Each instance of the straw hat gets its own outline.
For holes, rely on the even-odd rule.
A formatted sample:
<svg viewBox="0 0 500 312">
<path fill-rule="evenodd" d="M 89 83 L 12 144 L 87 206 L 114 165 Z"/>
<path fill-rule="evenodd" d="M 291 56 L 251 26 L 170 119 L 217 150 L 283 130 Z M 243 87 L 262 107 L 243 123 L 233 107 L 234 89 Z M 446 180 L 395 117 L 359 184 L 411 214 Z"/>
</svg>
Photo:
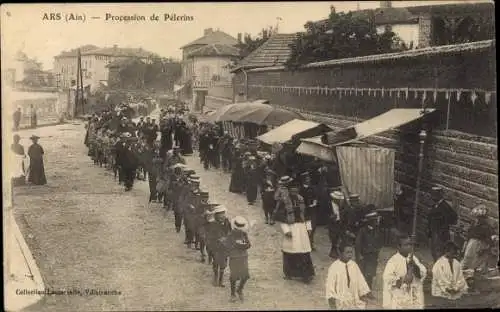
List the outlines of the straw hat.
<svg viewBox="0 0 500 312">
<path fill-rule="evenodd" d="M 188 167 L 184 164 L 180 163 L 177 163 L 172 166 L 173 169 L 180 168 L 186 168 Z"/>
<path fill-rule="evenodd" d="M 330 195 L 332 199 L 343 200 L 344 198 L 344 194 L 342 192 L 338 191 L 333 191 L 335 192 L 330 193 Z"/>
<path fill-rule="evenodd" d="M 36 135 L 33 135 L 29 138 L 32 140 L 36 140 L 40 139 L 40 137 Z"/>
<path fill-rule="evenodd" d="M 239 229 L 244 231 L 248 230 L 248 222 L 245 217 L 240 216 L 236 216 L 236 217 L 232 219 L 231 224 L 232 228 L 235 229 Z"/>
<path fill-rule="evenodd" d="M 284 185 L 285 185 L 293 181 L 293 179 L 291 177 L 287 176 L 282 176 L 279 180 L 279 184 Z"/>
</svg>

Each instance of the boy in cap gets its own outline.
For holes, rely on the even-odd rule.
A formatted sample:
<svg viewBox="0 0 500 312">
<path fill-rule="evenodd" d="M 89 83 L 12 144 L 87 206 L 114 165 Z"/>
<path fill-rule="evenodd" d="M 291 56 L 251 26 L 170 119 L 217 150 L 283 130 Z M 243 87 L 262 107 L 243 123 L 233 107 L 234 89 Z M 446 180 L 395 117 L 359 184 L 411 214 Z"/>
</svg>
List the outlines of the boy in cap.
<svg viewBox="0 0 500 312">
<path fill-rule="evenodd" d="M 185 200 L 183 212 L 184 212 L 184 221 L 185 239 L 185 243 L 189 249 L 194 241 L 194 221 L 195 213 L 194 208 L 196 204 L 198 193 L 199 195 L 199 183 L 200 185 L 199 179 L 194 179 L 190 177 L 188 180 L 189 190 L 186 195 Z"/>
<path fill-rule="evenodd" d="M 248 267 L 248 250 L 251 246 L 247 232 L 248 223 L 245 218 L 238 216 L 233 219 L 232 226 L 232 230 L 227 237 L 225 243 L 229 256 L 230 279 L 231 293 L 231 301 L 235 302 L 236 296 L 238 292 L 239 300 L 244 301 L 243 290 L 245 284 L 250 277 Z M 239 280 L 238 288 L 236 290 L 236 285 Z"/>
<path fill-rule="evenodd" d="M 382 246 L 382 241 L 378 226 L 379 222 L 379 216 L 377 212 L 374 211 L 369 213 L 365 216 L 364 223 L 356 236 L 356 243 L 355 247 L 356 255 L 356 260 L 369 286 L 372 287 L 373 281 L 376 274 L 379 253 Z"/>
<path fill-rule="evenodd" d="M 224 287 L 226 286 L 223 283 L 223 278 L 225 269 L 227 265 L 227 257 L 228 257 L 226 249 L 224 245 L 224 238 L 230 233 L 231 229 L 231 224 L 225 214 L 227 210 L 224 205 L 220 205 L 214 209 L 214 215 L 215 221 L 212 228 L 213 232 L 211 238 L 214 239 L 213 243 L 210 245 L 214 246 L 213 253 L 214 251 L 213 271 L 214 275 L 213 280 L 213 286 Z"/>
<path fill-rule="evenodd" d="M 467 291 L 468 287 L 462 271 L 460 262 L 456 258 L 458 250 L 458 246 L 452 241 L 449 241 L 444 244 L 444 254 L 435 263 L 432 269 L 432 278 L 431 289 L 433 298 L 432 298 L 438 308 L 457 308 L 457 302 Z"/>
</svg>

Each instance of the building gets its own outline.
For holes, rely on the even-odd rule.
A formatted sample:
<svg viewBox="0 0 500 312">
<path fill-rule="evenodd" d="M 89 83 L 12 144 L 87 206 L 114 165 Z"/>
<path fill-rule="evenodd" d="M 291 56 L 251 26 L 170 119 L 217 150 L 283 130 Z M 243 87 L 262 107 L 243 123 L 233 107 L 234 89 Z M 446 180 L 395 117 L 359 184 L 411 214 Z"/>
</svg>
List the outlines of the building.
<svg viewBox="0 0 500 312">
<path fill-rule="evenodd" d="M 219 83 L 230 83 L 231 77 L 229 66 L 239 57 L 239 49 L 236 47 L 240 42 L 235 38 L 219 30 L 214 30 L 210 28 L 204 30 L 204 36 L 193 41 L 181 47 L 183 52 L 182 69 L 182 76 L 179 84 L 184 87 L 190 86 L 192 92 L 186 92 L 184 100 L 192 102 L 194 110 L 200 110 L 204 105 L 205 97 L 210 86 Z M 177 91 L 182 92 L 180 87 Z"/>
<path fill-rule="evenodd" d="M 3 73 L 5 81 L 8 85 L 17 89 L 24 88 L 33 88 L 56 87 L 56 82 L 54 76 L 50 71 L 43 71 L 41 63 L 28 57 L 25 53 L 18 51 L 14 56 L 6 60 L 6 69 Z"/>
<path fill-rule="evenodd" d="M 97 88 L 101 82 L 107 83 L 109 76 L 109 70 L 106 65 L 117 60 L 132 58 L 138 58 L 147 63 L 153 57 L 157 57 L 154 53 L 138 48 L 121 48 L 116 46 L 105 48 L 101 48 L 91 45 L 87 45 L 79 48 L 81 52 L 83 83 L 85 85 L 90 85 L 92 90 Z M 66 89 L 75 84 L 77 69 L 77 60 L 78 48 L 60 54 L 54 57 L 54 70 L 58 78 L 61 87 Z"/>
<path fill-rule="evenodd" d="M 362 10 L 351 12 L 355 16 L 365 18 L 372 21 L 375 25 L 378 33 L 382 33 L 387 29 L 398 35 L 408 48 L 422 48 L 433 46 L 471 42 L 491 39 L 495 38 L 494 21 L 494 3 L 463 3 L 440 5 L 431 5 L 397 8 L 392 6 L 391 1 L 380 1 L 380 7 L 372 10 Z M 328 19 L 315 22 L 317 26 L 324 27 L 326 32 Z"/>
</svg>

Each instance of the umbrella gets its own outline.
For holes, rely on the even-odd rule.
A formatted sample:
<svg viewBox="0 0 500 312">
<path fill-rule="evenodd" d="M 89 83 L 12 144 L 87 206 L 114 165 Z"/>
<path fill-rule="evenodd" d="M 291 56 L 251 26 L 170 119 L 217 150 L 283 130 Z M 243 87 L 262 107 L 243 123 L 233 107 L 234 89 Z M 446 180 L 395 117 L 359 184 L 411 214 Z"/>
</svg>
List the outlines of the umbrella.
<svg viewBox="0 0 500 312">
<path fill-rule="evenodd" d="M 220 107 L 216 110 L 213 114 L 207 115 L 206 121 L 211 122 L 219 122 L 223 120 L 220 118 L 228 112 L 233 110 L 236 111 L 243 109 L 242 106 L 243 106 L 250 103 L 233 103 L 235 104 L 231 104 Z"/>
<path fill-rule="evenodd" d="M 305 119 L 300 114 L 284 109 L 275 107 L 268 104 L 254 103 L 249 103 L 247 104 L 239 104 L 242 106 L 237 108 L 239 109 L 232 108 L 222 115 L 220 119 L 222 121 L 233 121 L 254 123 L 260 125 L 275 126 L 279 126 L 294 119 Z"/>
</svg>

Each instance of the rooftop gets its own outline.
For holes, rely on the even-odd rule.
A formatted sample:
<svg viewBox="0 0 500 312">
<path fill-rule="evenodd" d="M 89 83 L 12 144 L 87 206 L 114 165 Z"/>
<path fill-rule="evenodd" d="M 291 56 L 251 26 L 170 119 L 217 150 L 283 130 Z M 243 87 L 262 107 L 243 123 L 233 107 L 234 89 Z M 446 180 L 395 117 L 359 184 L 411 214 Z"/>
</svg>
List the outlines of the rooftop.
<svg viewBox="0 0 500 312">
<path fill-rule="evenodd" d="M 234 46 L 238 44 L 238 40 L 230 35 L 226 33 L 219 30 L 213 30 L 210 28 L 204 30 L 204 36 L 193 41 L 179 48 L 182 49 L 195 45 L 203 45 L 218 44 Z"/>
<path fill-rule="evenodd" d="M 117 57 L 121 56 L 126 57 L 134 57 L 145 58 L 151 56 L 155 56 L 156 54 L 152 52 L 145 50 L 141 48 L 121 48 L 116 46 L 110 47 L 101 48 L 91 45 L 87 45 L 79 48 L 81 52 L 81 55 L 94 55 L 113 56 Z M 65 51 L 55 57 L 73 57 L 77 56 L 78 48 L 69 51 Z"/>
<path fill-rule="evenodd" d="M 397 59 L 420 57 L 426 57 L 438 55 L 453 54 L 461 54 L 471 52 L 476 52 L 496 49 L 496 40 L 485 40 L 475 42 L 459 44 L 440 46 L 419 49 L 400 52 L 373 55 L 349 58 L 339 59 L 310 63 L 303 66 L 303 68 L 330 67 L 329 66 L 363 63 L 367 63 L 385 61 L 389 61 Z M 264 68 L 255 68 L 250 71 L 263 71 L 282 70 L 286 68 L 283 66 L 275 66 L 271 67 L 261 66 Z"/>
<path fill-rule="evenodd" d="M 291 52 L 290 44 L 293 44 L 298 36 L 298 33 L 292 34 L 275 34 L 272 36 L 264 43 L 237 64 L 237 68 L 232 71 L 235 71 L 241 68 L 252 68 L 276 66 L 282 65 L 289 59 Z"/>
<path fill-rule="evenodd" d="M 426 14 L 457 15 L 457 14 L 464 15 L 476 14 L 484 12 L 494 12 L 494 3 L 456 3 L 458 4 L 430 5 L 407 7 L 396 7 L 371 9 L 356 11 L 352 11 L 353 16 L 369 19 L 372 17 L 374 22 L 376 25 L 397 24 L 413 24 L 418 23 L 419 15 Z M 328 22 L 328 19 L 324 19 L 319 21 L 313 22 L 318 26 L 326 26 Z"/>
<path fill-rule="evenodd" d="M 239 49 L 235 47 L 230 45 L 220 44 L 210 44 L 201 47 L 189 53 L 189 57 L 212 56 L 234 56 L 236 57 L 240 55 L 240 53 Z"/>
</svg>

